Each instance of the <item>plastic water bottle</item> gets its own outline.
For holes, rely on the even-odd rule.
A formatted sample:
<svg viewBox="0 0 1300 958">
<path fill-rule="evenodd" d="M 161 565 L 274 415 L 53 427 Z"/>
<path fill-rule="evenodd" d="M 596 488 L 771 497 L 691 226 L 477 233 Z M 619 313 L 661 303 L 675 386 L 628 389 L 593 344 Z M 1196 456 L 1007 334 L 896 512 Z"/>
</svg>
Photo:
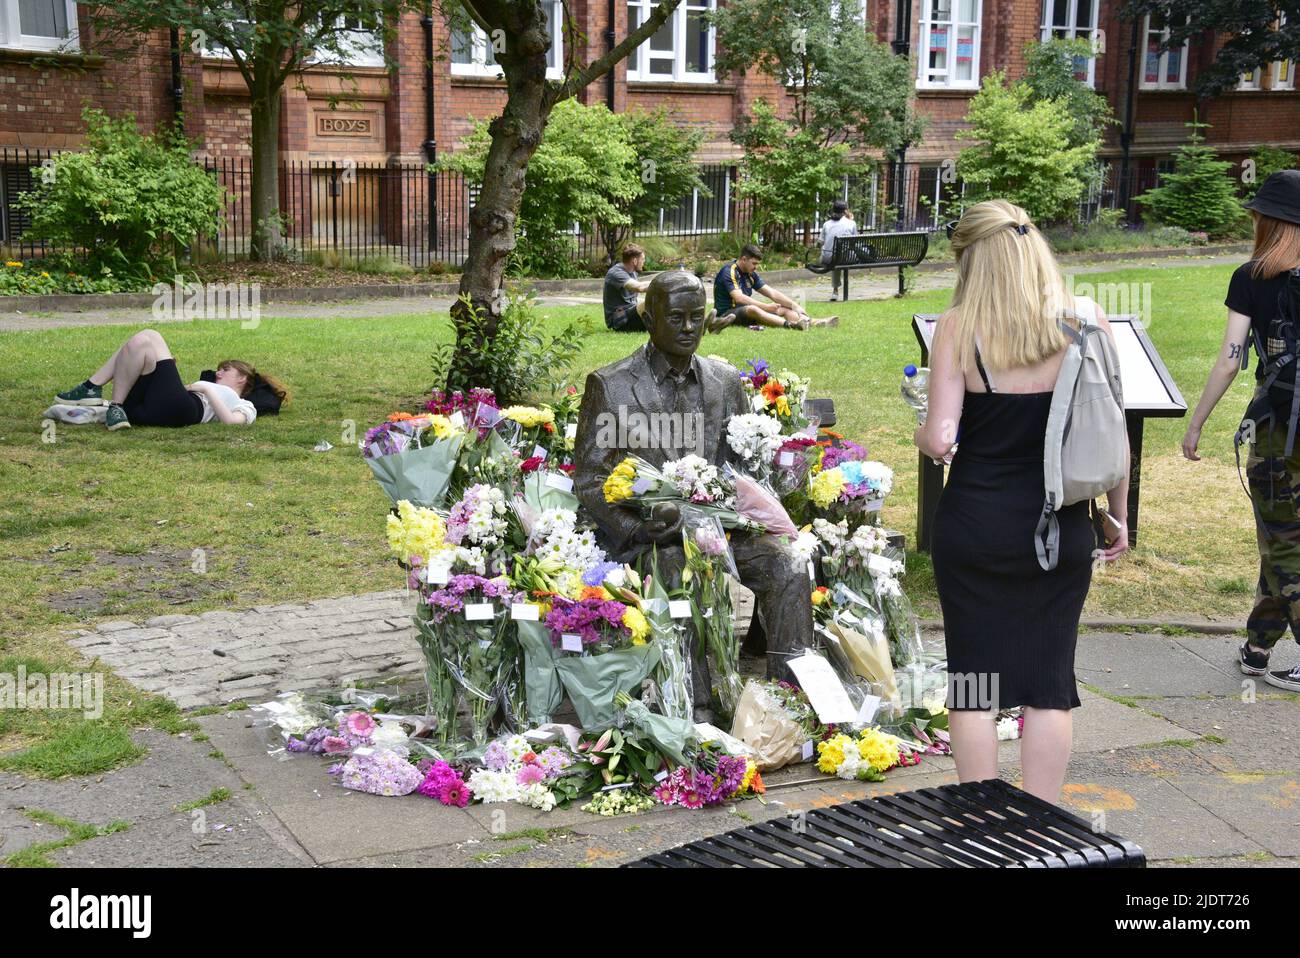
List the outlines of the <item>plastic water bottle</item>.
<svg viewBox="0 0 1300 958">
<path fill-rule="evenodd" d="M 929 369 L 924 367 L 919 368 L 913 364 L 908 364 L 904 369 L 904 376 L 900 389 L 902 397 L 913 409 L 916 414 L 918 423 L 923 425 L 926 420 L 928 400 L 928 385 Z"/>
</svg>

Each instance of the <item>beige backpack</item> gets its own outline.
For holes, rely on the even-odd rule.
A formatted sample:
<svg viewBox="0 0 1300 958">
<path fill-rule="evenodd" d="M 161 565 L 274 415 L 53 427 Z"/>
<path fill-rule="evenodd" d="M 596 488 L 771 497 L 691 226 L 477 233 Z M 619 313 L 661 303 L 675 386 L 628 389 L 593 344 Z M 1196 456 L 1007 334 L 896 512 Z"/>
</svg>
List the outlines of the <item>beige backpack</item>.
<svg viewBox="0 0 1300 958">
<path fill-rule="evenodd" d="M 1126 425 L 1119 362 L 1114 343 L 1103 327 L 1087 311 L 1072 313 L 1079 329 L 1062 320 L 1058 323 L 1070 340 L 1054 390 L 1045 436 L 1044 455 L 1045 502 L 1035 534 L 1035 544 L 1040 566 L 1047 571 L 1055 568 L 1059 559 L 1060 533 L 1057 512 L 1062 507 L 1092 499 L 1115 488 L 1125 477 L 1129 466 Z"/>
</svg>

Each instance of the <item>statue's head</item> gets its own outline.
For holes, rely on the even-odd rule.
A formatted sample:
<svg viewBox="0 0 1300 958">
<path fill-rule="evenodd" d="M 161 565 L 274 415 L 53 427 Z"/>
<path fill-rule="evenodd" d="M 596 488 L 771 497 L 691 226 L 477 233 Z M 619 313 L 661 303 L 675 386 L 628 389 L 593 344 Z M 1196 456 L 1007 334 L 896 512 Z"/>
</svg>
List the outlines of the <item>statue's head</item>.
<svg viewBox="0 0 1300 958">
<path fill-rule="evenodd" d="M 707 297 L 703 281 L 694 274 L 683 270 L 668 270 L 655 275 L 645 295 L 644 318 L 652 344 L 660 351 L 671 356 L 690 356 L 697 350 L 705 330 Z"/>
</svg>

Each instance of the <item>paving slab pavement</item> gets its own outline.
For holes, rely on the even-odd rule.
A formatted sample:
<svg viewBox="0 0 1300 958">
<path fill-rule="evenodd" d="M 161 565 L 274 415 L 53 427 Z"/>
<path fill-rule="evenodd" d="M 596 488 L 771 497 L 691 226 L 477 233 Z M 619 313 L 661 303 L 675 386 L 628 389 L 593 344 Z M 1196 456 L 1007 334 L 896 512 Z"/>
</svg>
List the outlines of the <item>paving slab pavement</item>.
<svg viewBox="0 0 1300 958">
<path fill-rule="evenodd" d="M 882 785 L 830 780 L 806 764 L 769 774 L 766 804 L 750 801 L 731 808 L 693 812 L 669 808 L 628 817 L 601 818 L 574 808 L 545 813 L 515 805 L 445 808 L 423 797 L 383 798 L 348 792 L 333 784 L 321 759 L 305 755 L 281 761 L 268 755 L 247 709 L 196 717 L 203 734 L 137 733 L 150 755 L 134 766 L 86 779 L 47 782 L 0 774 L 0 858 L 29 844 L 61 838 L 61 830 L 31 821 L 26 811 L 37 808 L 100 826 L 121 817 L 133 828 L 48 854 L 55 862 L 115 865 L 314 865 L 518 867 L 552 865 L 603 867 L 755 821 L 877 794 L 956 781 L 955 764 L 950 757 L 928 756 L 917 767 L 895 770 Z M 1074 714 L 1074 750 L 1062 804 L 1141 844 L 1152 863 L 1300 864 L 1300 698 L 1261 686 L 1246 697 L 1233 662 L 1234 637 L 1108 632 L 1080 636 L 1078 670 L 1083 706 Z M 267 630 L 258 641 L 274 652 L 278 686 L 300 689 L 329 683 L 302 681 L 312 657 L 274 645 L 278 622 L 312 618 L 312 629 L 323 636 L 377 617 L 400 624 L 406 613 L 403 592 L 259 609 L 253 613 L 107 624 L 72 641 L 89 654 L 139 664 L 160 654 L 137 645 L 176 642 L 189 649 L 218 647 L 254 618 Z M 190 675 L 184 694 L 191 702 L 225 696 L 222 680 Z M 210 794 L 225 787 L 231 797 L 201 810 L 207 832 L 195 831 L 196 814 L 175 807 Z M 1019 742 L 1001 744 L 1002 777 L 1019 781 Z M 406 652 L 397 628 L 379 635 L 395 657 Z"/>
</svg>

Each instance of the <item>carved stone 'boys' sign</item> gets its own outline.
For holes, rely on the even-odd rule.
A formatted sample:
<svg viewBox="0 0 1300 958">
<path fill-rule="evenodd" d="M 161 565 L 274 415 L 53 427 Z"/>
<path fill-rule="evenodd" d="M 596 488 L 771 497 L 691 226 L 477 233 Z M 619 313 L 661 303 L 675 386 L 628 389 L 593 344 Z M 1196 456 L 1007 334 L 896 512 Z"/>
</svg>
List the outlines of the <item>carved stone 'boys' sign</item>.
<svg viewBox="0 0 1300 958">
<path fill-rule="evenodd" d="M 316 113 L 316 132 L 318 136 L 346 136 L 369 137 L 373 135 L 373 116 L 349 116 L 325 113 Z"/>
</svg>

